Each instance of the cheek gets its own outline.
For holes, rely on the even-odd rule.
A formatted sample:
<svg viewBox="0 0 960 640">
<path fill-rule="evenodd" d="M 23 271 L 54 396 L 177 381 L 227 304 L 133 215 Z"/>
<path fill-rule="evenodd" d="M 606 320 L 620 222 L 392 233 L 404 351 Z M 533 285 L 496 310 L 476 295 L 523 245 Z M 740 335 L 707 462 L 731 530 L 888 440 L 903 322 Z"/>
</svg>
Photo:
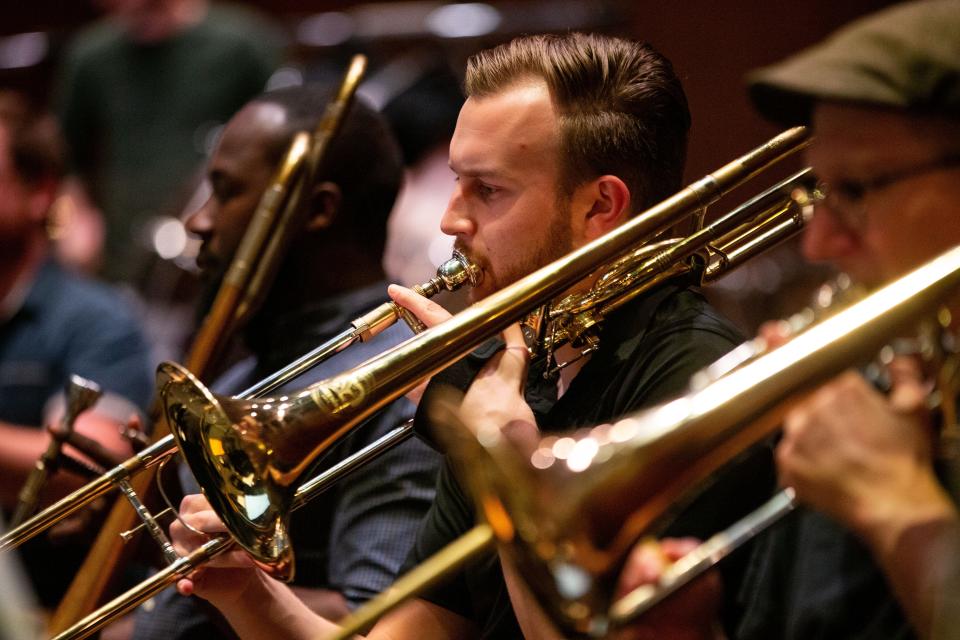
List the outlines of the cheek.
<svg viewBox="0 0 960 640">
<path fill-rule="evenodd" d="M 238 248 L 249 226 L 257 207 L 259 200 L 246 199 L 242 201 L 238 200 L 235 205 L 223 210 L 217 220 L 217 234 L 221 239 L 223 249 L 232 253 Z"/>
<path fill-rule="evenodd" d="M 877 254 L 879 260 L 889 265 L 891 271 L 890 276 L 895 276 L 918 266 L 956 244 L 960 241 L 960 228 L 956 223 L 956 214 L 949 209 L 951 205 L 918 192 L 911 201 L 897 208 L 892 208 L 888 216 L 870 232 L 870 246 Z"/>
</svg>

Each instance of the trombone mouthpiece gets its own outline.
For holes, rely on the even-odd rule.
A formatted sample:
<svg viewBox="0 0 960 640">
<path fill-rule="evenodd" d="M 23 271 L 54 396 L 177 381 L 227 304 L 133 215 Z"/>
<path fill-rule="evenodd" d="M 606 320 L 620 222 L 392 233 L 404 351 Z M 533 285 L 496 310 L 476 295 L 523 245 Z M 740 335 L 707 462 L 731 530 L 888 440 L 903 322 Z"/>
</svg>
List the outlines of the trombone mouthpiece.
<svg viewBox="0 0 960 640">
<path fill-rule="evenodd" d="M 418 288 L 423 295 L 429 297 L 443 290 L 454 291 L 465 285 L 476 287 L 482 280 L 482 270 L 459 251 L 454 250 L 451 258 L 440 265 L 437 269 L 437 276 Z"/>
</svg>

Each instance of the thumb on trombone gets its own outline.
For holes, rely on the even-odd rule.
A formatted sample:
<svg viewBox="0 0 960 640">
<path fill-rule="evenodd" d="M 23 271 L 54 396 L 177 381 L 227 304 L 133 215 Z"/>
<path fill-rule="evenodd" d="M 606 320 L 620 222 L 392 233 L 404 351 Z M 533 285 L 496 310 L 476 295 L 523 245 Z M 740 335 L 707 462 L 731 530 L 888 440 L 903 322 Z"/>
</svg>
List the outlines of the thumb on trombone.
<svg viewBox="0 0 960 640">
<path fill-rule="evenodd" d="M 529 361 L 529 353 L 519 324 L 514 324 L 506 328 L 501 336 L 506 345 L 488 361 L 474 379 L 463 398 L 459 411 L 459 417 L 475 436 L 482 440 L 488 440 L 492 436 L 502 436 L 523 454 L 531 454 L 541 438 L 533 412 L 527 403 L 524 394 Z M 497 402 L 491 402 L 490 398 L 496 398 Z"/>
<path fill-rule="evenodd" d="M 239 550 L 232 550 L 222 554 L 192 572 L 189 577 L 177 581 L 177 591 L 184 596 L 195 595 L 211 601 L 218 606 L 226 601 L 236 601 L 246 589 L 250 581 L 255 580 L 260 572 L 248 554 Z M 226 535 L 227 529 L 202 494 L 186 495 L 181 503 L 179 516 L 170 524 L 170 538 L 176 552 L 182 556 L 188 555 L 215 535 Z"/>
<path fill-rule="evenodd" d="M 429 328 L 449 319 L 452 315 L 440 305 L 408 288 L 397 284 L 390 284 L 387 292 L 393 301 L 411 312 L 425 325 Z"/>
</svg>

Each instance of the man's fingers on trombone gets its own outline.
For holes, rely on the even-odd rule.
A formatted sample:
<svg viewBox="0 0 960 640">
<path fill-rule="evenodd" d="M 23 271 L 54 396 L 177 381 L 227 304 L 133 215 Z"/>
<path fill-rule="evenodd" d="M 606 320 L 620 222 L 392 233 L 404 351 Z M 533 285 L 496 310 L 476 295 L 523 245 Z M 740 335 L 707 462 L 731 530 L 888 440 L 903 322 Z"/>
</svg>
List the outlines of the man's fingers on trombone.
<svg viewBox="0 0 960 640">
<path fill-rule="evenodd" d="M 401 285 L 391 284 L 386 291 L 393 301 L 412 312 L 416 317 L 428 327 L 434 326 L 450 318 L 451 314 L 441 306 L 410 289 Z"/>
<path fill-rule="evenodd" d="M 793 333 L 788 322 L 784 320 L 774 320 L 763 323 L 760 327 L 758 332 L 760 337 L 765 341 L 768 349 L 774 349 L 786 343 L 793 337 Z"/>
<path fill-rule="evenodd" d="M 904 415 L 913 415 L 923 418 L 928 411 L 927 399 L 930 393 L 930 389 L 924 378 L 924 374 L 917 358 L 909 356 L 898 356 L 893 358 L 887 366 L 887 371 L 891 384 L 889 395 L 890 403 L 894 410 Z"/>
<path fill-rule="evenodd" d="M 179 594 L 185 596 L 189 596 L 193 595 L 194 591 L 194 584 L 192 580 L 187 578 L 185 578 L 178 581 L 176 586 Z"/>
<path fill-rule="evenodd" d="M 514 323 L 505 329 L 502 333 L 505 346 L 498 365 L 506 374 L 516 378 L 519 388 L 522 394 L 525 383 L 529 361 L 529 351 L 526 345 L 521 328 L 518 323 Z"/>
<path fill-rule="evenodd" d="M 617 640 L 649 640 L 661 638 L 716 638 L 716 623 L 722 596 L 722 586 L 718 572 L 711 570 L 697 578 L 643 614 L 633 623 L 615 633 L 613 637 Z M 672 564 L 696 548 L 700 542 L 693 538 L 667 538 L 658 541 L 646 540 L 637 544 L 631 552 L 618 581 L 617 597 L 623 597 L 639 586 L 658 583 Z"/>
<path fill-rule="evenodd" d="M 224 533 L 226 529 L 216 514 L 211 508 L 205 497 L 199 494 L 186 495 L 181 502 L 179 516 L 170 524 L 170 535 L 175 551 L 180 555 L 187 555 L 207 540 L 210 534 Z"/>
</svg>

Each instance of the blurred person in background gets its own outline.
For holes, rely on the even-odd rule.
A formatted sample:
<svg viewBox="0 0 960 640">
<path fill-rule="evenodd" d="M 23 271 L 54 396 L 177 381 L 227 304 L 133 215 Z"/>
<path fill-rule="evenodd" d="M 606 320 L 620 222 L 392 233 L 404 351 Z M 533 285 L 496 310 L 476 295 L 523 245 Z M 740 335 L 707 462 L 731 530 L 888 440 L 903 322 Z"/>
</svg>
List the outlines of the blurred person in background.
<svg viewBox="0 0 960 640">
<path fill-rule="evenodd" d="M 47 232 L 49 211 L 57 192 L 62 172 L 62 145 L 52 116 L 34 111 L 16 93 L 0 93 L 0 247 L 0 385 L 0 495 L 5 511 L 15 507 L 18 492 L 50 439 L 42 427 L 55 423 L 64 409 L 64 387 L 72 373 L 98 383 L 106 392 L 93 409 L 80 415 L 75 428 L 123 457 L 131 453 L 129 443 L 119 436 L 118 426 L 147 405 L 154 385 L 148 347 L 130 310 L 112 289 L 69 273 L 52 258 Z M 41 537 L 21 549 L 43 605 L 54 605 L 80 557 L 78 548 L 55 550 Z M 51 477 L 46 499 L 72 489 L 81 479 L 62 472 Z"/>
<path fill-rule="evenodd" d="M 70 180 L 66 191 L 73 204 L 63 250 L 79 267 L 97 271 L 110 280 L 128 282 L 141 289 L 152 262 L 151 222 L 162 216 L 178 216 L 198 180 L 194 180 L 221 125 L 246 101 L 261 91 L 280 59 L 282 38 L 263 17 L 237 7 L 212 5 L 205 0 L 98 0 L 108 16 L 80 32 L 71 43 L 62 62 L 57 89 L 58 112 L 68 144 Z"/>
</svg>

